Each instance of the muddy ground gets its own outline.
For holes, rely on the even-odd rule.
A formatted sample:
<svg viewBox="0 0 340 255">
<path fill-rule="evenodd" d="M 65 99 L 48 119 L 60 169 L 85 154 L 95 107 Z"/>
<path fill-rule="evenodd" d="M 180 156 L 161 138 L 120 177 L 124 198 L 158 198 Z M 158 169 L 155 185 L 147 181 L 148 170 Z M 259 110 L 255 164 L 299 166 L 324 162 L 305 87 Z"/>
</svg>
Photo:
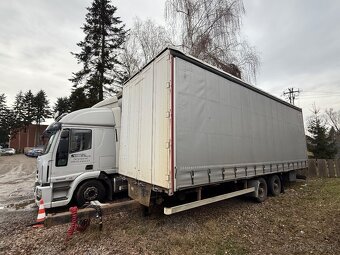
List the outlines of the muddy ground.
<svg viewBox="0 0 340 255">
<path fill-rule="evenodd" d="M 12 208 L 0 210 L 0 254 L 340 254 L 340 178 L 337 179 L 317 179 L 296 183 L 288 186 L 285 193 L 277 197 L 271 197 L 263 203 L 259 204 L 245 198 L 232 199 L 170 216 L 164 216 L 160 210 L 145 218 L 139 212 L 121 213 L 104 217 L 103 230 L 99 230 L 97 225 L 93 222 L 88 230 L 82 233 L 78 232 L 66 243 L 66 233 L 69 225 L 55 226 L 51 228 L 34 229 L 24 225 L 33 221 L 36 216 L 36 212 L 29 208 L 16 210 Z M 27 159 L 27 165 L 33 164 L 31 159 Z M 0 182 L 3 183 L 2 176 Z"/>
<path fill-rule="evenodd" d="M 29 208 L 33 203 L 32 194 L 34 186 L 34 182 L 36 173 L 36 158 L 30 158 L 24 155 L 20 154 L 19 155 L 7 156 L 0 156 L 0 210 L 4 208 L 11 209 L 17 209 L 22 208 L 27 206 Z"/>
</svg>

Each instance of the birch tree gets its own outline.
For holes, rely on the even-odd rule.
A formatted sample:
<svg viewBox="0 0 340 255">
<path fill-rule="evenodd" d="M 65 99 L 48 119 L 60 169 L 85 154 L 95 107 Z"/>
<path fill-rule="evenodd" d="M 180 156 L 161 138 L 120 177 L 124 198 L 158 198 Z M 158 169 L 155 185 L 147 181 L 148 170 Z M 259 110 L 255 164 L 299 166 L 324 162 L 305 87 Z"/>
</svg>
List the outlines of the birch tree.
<svg viewBox="0 0 340 255">
<path fill-rule="evenodd" d="M 122 61 L 124 65 L 126 71 L 130 77 L 146 64 L 150 61 L 162 50 L 169 44 L 171 43 L 169 36 L 165 27 L 157 24 L 149 19 L 143 21 L 137 18 L 136 18 L 132 27 L 129 32 L 126 42 L 124 45 L 124 51 L 122 55 Z"/>
<path fill-rule="evenodd" d="M 245 13 L 245 9 L 242 0 L 166 0 L 165 16 L 168 26 L 171 30 L 173 44 L 180 47 L 184 51 L 195 57 L 203 60 L 221 69 L 247 81 L 252 82 L 256 80 L 256 73 L 259 66 L 259 57 L 254 47 L 250 46 L 248 42 L 242 38 L 240 31 L 241 31 L 242 17 Z"/>
</svg>

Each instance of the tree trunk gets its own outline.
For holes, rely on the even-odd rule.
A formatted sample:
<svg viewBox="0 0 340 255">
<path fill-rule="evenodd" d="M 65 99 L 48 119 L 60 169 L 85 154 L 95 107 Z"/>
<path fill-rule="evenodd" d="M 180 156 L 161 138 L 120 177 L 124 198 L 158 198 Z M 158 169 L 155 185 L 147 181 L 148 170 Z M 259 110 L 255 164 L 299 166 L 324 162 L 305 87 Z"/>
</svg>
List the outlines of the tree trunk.
<svg viewBox="0 0 340 255">
<path fill-rule="evenodd" d="M 99 87 L 99 101 L 102 101 L 103 99 L 104 80 L 104 76 L 105 66 L 104 68 L 105 62 L 105 55 L 104 57 L 105 51 L 105 29 L 104 24 L 105 10 L 104 1 L 102 1 L 101 10 L 101 22 L 102 20 L 101 27 L 101 41 L 102 39 L 101 46 L 101 65 Z"/>
</svg>

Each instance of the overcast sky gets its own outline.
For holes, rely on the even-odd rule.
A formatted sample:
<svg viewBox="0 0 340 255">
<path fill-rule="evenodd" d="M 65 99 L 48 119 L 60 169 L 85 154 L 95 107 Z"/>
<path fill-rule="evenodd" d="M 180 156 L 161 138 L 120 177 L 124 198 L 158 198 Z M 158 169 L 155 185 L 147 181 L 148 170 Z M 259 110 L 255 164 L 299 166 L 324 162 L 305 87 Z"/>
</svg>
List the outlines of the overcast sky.
<svg viewBox="0 0 340 255">
<path fill-rule="evenodd" d="M 243 34 L 257 50 L 261 58 L 261 67 L 257 76 L 256 86 L 279 97 L 289 86 L 303 91 L 295 104 L 302 108 L 305 116 L 310 115 L 310 110 L 313 102 L 323 109 L 332 107 L 340 111 L 340 1 L 298 0 L 289 0 L 283 1 L 275 0 L 244 0 L 246 10 L 246 14 L 243 19 Z M 44 89 L 53 105 L 57 97 L 69 96 L 72 85 L 68 80 L 72 73 L 80 69 L 71 53 L 79 51 L 76 43 L 85 38 L 80 28 L 83 23 L 86 12 L 85 8 L 91 4 L 91 0 L 71 0 L 67 1 L 47 0 L 1 0 L 0 8 L 0 93 L 5 93 L 10 104 L 19 90 L 26 91 L 30 89 L 35 93 L 40 89 Z M 135 17 L 143 19 L 150 18 L 159 23 L 164 23 L 164 0 L 112 0 L 113 4 L 118 7 L 117 15 L 130 27 Z"/>
</svg>

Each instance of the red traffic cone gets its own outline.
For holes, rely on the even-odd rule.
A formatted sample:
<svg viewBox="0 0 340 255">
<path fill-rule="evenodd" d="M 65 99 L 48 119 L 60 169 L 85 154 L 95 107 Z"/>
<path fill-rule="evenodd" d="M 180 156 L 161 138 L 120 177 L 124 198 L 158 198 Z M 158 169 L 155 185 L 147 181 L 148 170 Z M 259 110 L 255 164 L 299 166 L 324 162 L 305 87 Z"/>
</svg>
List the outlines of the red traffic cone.
<svg viewBox="0 0 340 255">
<path fill-rule="evenodd" d="M 38 213 L 36 221 L 36 224 L 32 227 L 43 227 L 44 225 L 44 221 L 46 217 L 44 205 L 44 202 L 42 198 L 40 201 Z"/>
</svg>

